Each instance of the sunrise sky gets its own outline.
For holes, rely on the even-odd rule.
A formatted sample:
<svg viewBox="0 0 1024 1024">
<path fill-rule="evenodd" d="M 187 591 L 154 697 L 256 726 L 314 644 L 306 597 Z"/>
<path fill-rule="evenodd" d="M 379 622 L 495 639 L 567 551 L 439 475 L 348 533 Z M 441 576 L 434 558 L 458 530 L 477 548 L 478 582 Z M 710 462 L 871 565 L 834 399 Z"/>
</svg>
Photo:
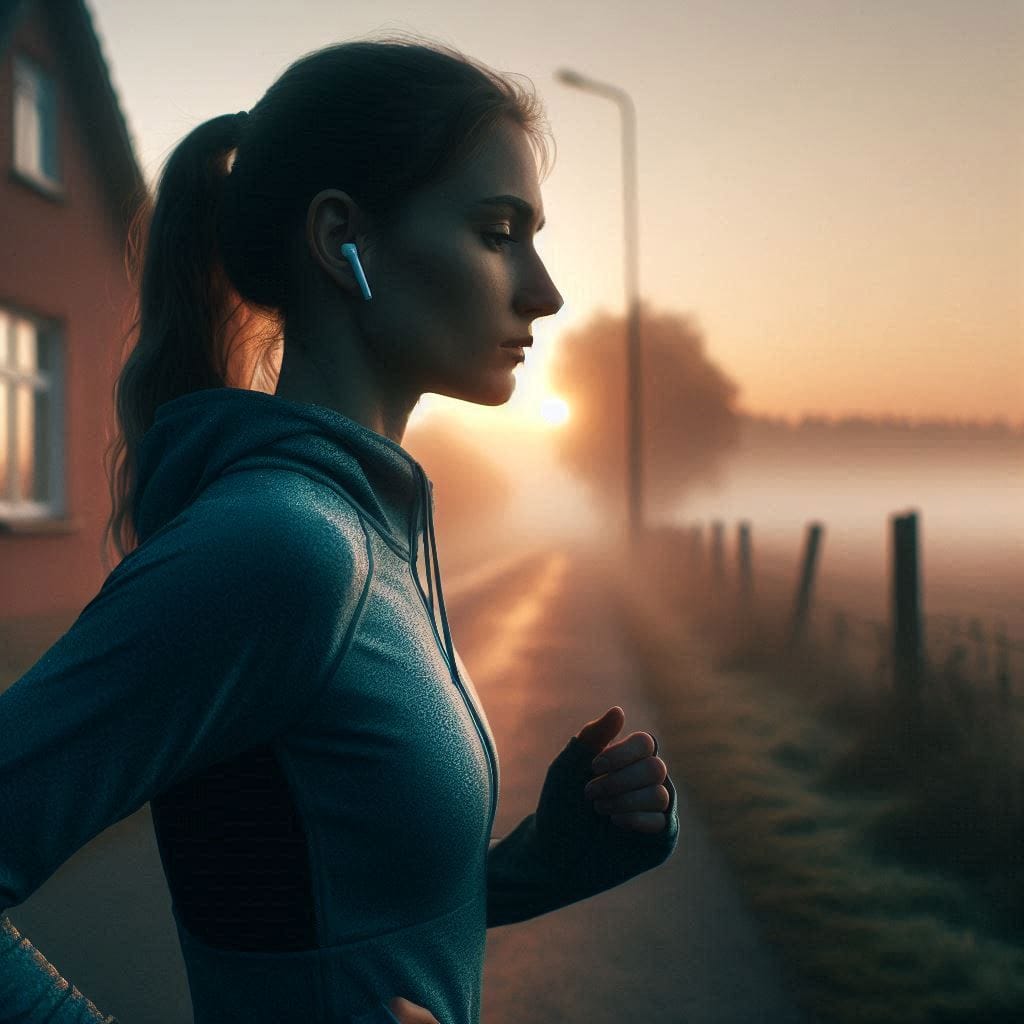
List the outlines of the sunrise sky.
<svg viewBox="0 0 1024 1024">
<path fill-rule="evenodd" d="M 614 103 L 556 82 L 554 71 L 563 66 L 627 90 L 638 115 L 640 288 L 655 308 L 691 315 L 704 332 L 708 353 L 740 386 L 740 405 L 746 411 L 786 416 L 868 414 L 1024 420 L 1024 0 L 875 0 L 673 0 L 633 3 L 616 0 L 374 2 L 226 0 L 86 0 L 145 175 L 152 185 L 174 145 L 196 125 L 213 116 L 251 107 L 293 59 L 324 45 L 387 29 L 420 32 L 504 71 L 528 76 L 544 101 L 557 147 L 554 169 L 541 187 L 548 223 L 536 243 L 566 303 L 558 315 L 535 322 L 536 341 L 509 406 L 491 410 L 426 395 L 424 409 L 448 405 L 467 417 L 542 423 L 547 358 L 563 329 L 577 327 L 598 310 L 624 311 L 620 117 Z"/>
</svg>

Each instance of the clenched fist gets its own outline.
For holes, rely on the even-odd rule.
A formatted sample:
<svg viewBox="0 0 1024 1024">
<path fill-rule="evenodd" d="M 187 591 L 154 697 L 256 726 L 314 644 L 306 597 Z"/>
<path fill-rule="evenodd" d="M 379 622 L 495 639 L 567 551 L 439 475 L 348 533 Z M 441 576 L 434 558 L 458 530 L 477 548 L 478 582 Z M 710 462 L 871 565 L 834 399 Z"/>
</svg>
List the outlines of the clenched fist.
<svg viewBox="0 0 1024 1024">
<path fill-rule="evenodd" d="M 648 833 L 659 833 L 667 827 L 666 811 L 671 800 L 668 790 L 663 784 L 668 776 L 667 766 L 656 754 L 657 745 L 653 736 L 646 732 L 635 732 L 615 744 L 610 743 L 623 727 L 625 718 L 623 710 L 616 705 L 598 719 L 586 724 L 576 736 L 597 755 L 591 765 L 595 776 L 584 789 L 584 796 L 593 801 L 594 811 L 608 815 L 616 826 Z"/>
</svg>

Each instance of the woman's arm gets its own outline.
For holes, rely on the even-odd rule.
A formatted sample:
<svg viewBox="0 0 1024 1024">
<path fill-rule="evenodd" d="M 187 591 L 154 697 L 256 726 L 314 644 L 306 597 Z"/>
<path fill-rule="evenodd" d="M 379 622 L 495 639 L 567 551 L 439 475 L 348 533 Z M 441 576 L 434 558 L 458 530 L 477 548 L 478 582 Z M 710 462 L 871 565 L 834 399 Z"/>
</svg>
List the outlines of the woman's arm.
<svg viewBox="0 0 1024 1024">
<path fill-rule="evenodd" d="M 670 798 L 664 830 L 655 834 L 624 830 L 597 813 L 584 796 L 584 788 L 592 776 L 593 750 L 574 736 L 548 769 L 537 811 L 522 820 L 510 834 L 492 843 L 487 856 L 487 927 L 494 927 L 528 919 L 571 904 L 611 888 L 666 861 L 677 844 L 679 830 L 675 788 L 669 776 L 664 783 Z"/>
<path fill-rule="evenodd" d="M 269 500 L 243 518 L 227 514 L 214 502 L 202 502 L 121 562 L 70 628 L 0 699 L 0 916 L 26 899 L 69 857 L 107 827 L 125 818 L 172 784 L 282 732 L 308 714 L 346 649 L 361 606 L 368 570 L 366 551 L 346 541 L 338 527 L 320 529 L 305 517 L 301 531 L 286 508 L 274 514 Z M 107 1020 L 8 923 L 0 943 L 0 1024 L 66 1024 Z"/>
</svg>

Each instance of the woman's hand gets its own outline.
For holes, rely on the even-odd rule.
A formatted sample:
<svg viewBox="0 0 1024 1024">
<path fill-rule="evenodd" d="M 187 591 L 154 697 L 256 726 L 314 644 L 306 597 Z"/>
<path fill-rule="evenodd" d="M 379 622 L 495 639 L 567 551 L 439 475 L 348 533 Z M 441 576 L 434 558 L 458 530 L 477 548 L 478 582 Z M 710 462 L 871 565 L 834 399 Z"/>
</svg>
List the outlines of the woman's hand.
<svg viewBox="0 0 1024 1024">
<path fill-rule="evenodd" d="M 436 1018 L 426 1009 L 402 997 L 395 996 L 387 1002 L 387 1008 L 396 1018 L 400 1024 L 439 1024 Z"/>
<path fill-rule="evenodd" d="M 670 795 L 663 783 L 668 776 L 667 765 L 655 755 L 656 743 L 652 735 L 646 732 L 635 732 L 615 744 L 610 741 L 622 730 L 625 718 L 623 710 L 617 706 L 610 709 L 600 718 L 586 724 L 576 736 L 598 756 L 592 766 L 596 777 L 585 786 L 584 797 L 592 800 L 596 812 L 609 815 L 614 825 L 647 833 L 661 832 L 667 825 L 666 811 L 670 803 Z"/>
</svg>

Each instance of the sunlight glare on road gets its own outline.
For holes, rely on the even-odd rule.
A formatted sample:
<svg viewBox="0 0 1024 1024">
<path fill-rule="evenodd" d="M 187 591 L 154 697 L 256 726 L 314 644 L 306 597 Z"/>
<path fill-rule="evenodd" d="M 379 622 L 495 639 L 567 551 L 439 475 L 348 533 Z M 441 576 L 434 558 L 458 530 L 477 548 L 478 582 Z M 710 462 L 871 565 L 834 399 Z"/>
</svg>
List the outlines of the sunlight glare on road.
<svg viewBox="0 0 1024 1024">
<path fill-rule="evenodd" d="M 536 634 L 550 603 L 564 586 L 564 579 L 569 569 L 569 561 L 564 552 L 553 552 L 543 564 L 531 586 L 523 592 L 511 607 L 501 607 L 495 631 L 495 640 L 486 651 L 476 655 L 473 667 L 473 676 L 487 681 L 493 687 L 499 679 L 514 680 L 514 672 L 518 666 L 523 646 L 529 643 Z"/>
</svg>

